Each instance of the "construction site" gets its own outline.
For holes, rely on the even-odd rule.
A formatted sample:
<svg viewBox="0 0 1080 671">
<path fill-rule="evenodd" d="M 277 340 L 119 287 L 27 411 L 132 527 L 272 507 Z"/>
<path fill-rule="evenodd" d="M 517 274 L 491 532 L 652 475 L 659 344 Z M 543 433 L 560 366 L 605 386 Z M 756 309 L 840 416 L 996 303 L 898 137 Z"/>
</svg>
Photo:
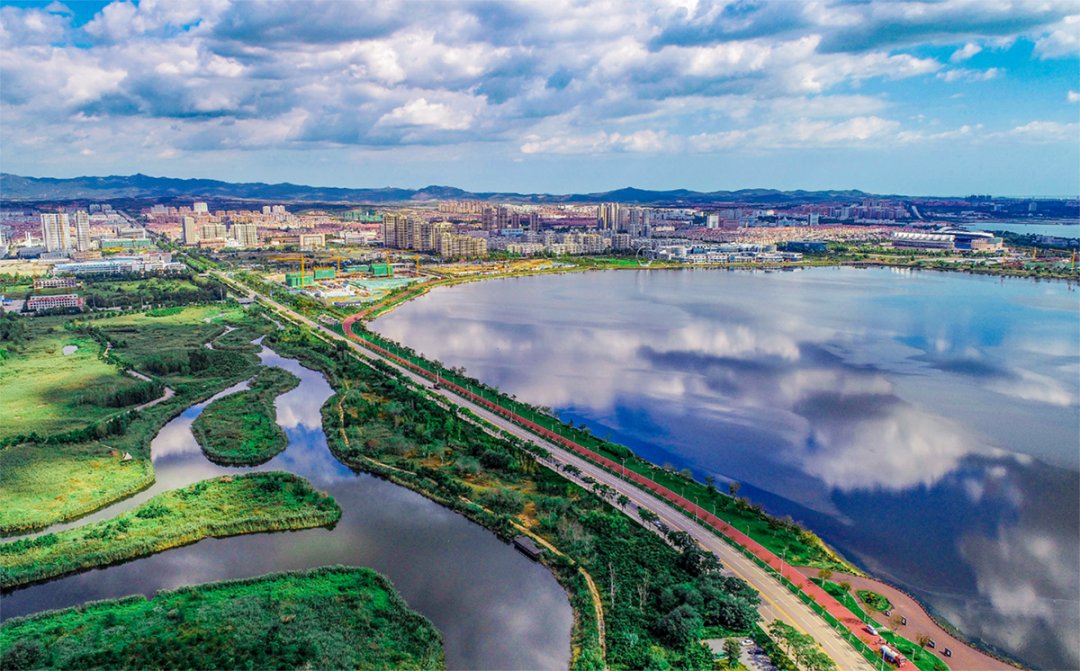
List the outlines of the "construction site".
<svg viewBox="0 0 1080 671">
<path fill-rule="evenodd" d="M 356 256 L 332 256 L 312 254 L 295 254 L 265 257 L 270 271 L 263 274 L 266 281 L 282 285 L 292 293 L 303 294 L 341 307 L 361 305 L 380 300 L 396 289 L 418 282 L 427 281 L 431 278 L 421 272 L 419 256 L 397 256 L 392 259 L 390 254 L 372 252 Z"/>
</svg>

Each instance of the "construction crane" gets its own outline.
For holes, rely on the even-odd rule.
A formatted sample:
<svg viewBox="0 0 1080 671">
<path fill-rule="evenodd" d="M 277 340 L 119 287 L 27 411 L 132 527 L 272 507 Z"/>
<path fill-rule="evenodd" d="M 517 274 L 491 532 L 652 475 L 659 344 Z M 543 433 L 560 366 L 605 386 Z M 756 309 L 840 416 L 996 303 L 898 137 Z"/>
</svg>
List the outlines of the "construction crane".
<svg viewBox="0 0 1080 671">
<path fill-rule="evenodd" d="M 1051 248 L 1028 247 L 1024 246 L 1011 246 L 1011 249 L 1018 250 L 1031 251 L 1033 260 L 1039 258 L 1038 253 L 1040 250 L 1044 252 L 1044 258 L 1046 257 L 1046 253 L 1056 253 L 1061 255 L 1073 257 L 1075 263 L 1075 251 L 1061 249 Z"/>
<path fill-rule="evenodd" d="M 270 260 L 281 261 L 291 261 L 300 260 L 301 266 L 301 275 L 305 275 L 305 257 L 302 255 L 294 255 L 290 256 L 285 256 L 269 257 Z"/>
<path fill-rule="evenodd" d="M 336 262 L 337 272 L 337 276 L 341 277 L 341 261 L 343 260 L 347 261 L 351 260 L 351 257 L 346 257 L 337 255 L 325 257 L 323 260 L 326 261 Z"/>
</svg>

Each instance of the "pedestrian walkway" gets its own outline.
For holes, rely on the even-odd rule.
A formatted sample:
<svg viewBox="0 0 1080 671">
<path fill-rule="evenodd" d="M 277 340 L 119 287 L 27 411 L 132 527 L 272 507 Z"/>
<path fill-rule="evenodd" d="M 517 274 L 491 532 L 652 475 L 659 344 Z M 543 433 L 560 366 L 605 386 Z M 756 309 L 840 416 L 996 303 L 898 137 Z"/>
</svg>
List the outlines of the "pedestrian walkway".
<svg viewBox="0 0 1080 671">
<path fill-rule="evenodd" d="M 881 594 L 887 598 L 893 606 L 891 613 L 899 614 L 907 619 L 907 624 L 897 627 L 896 633 L 914 642 L 918 633 L 927 633 L 937 645 L 931 650 L 955 671 L 1015 671 L 1015 667 L 978 650 L 954 637 L 936 623 L 921 604 L 901 590 L 871 578 L 834 572 L 830 580 L 834 582 L 846 581 L 852 584 L 852 591 L 867 590 Z M 876 622 L 890 628 L 888 618 L 883 613 L 867 608 L 867 612 Z M 809 581 L 809 577 L 817 577 L 818 569 L 810 567 L 799 567 L 798 571 Z M 953 654 L 947 658 L 943 653 L 947 647 Z"/>
</svg>

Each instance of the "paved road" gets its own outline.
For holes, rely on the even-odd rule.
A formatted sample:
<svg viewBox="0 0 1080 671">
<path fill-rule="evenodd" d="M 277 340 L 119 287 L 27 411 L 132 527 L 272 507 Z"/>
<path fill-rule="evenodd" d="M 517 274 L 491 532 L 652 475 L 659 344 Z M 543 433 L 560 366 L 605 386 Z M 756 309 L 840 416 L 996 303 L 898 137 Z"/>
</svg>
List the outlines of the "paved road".
<svg viewBox="0 0 1080 671">
<path fill-rule="evenodd" d="M 632 499 L 625 512 L 637 521 L 637 508 L 644 507 L 659 515 L 667 526 L 687 532 L 705 548 L 717 555 L 726 568 L 745 580 L 762 595 L 760 611 L 766 621 L 778 618 L 813 636 L 842 671 L 873 671 L 873 666 L 831 627 L 775 579 L 739 552 L 692 519 L 662 500 L 633 486 L 572 452 L 536 436 L 506 419 L 443 388 L 433 392 L 441 395 L 449 402 L 469 410 L 499 428 L 545 449 L 560 463 L 574 465 L 585 474 Z M 421 387 L 429 387 L 429 381 L 392 361 L 378 356 L 354 340 L 346 338 L 274 301 L 245 288 L 251 296 L 257 296 L 264 303 L 336 340 L 347 342 L 352 349 L 369 359 L 378 358 L 393 366 Z"/>
</svg>

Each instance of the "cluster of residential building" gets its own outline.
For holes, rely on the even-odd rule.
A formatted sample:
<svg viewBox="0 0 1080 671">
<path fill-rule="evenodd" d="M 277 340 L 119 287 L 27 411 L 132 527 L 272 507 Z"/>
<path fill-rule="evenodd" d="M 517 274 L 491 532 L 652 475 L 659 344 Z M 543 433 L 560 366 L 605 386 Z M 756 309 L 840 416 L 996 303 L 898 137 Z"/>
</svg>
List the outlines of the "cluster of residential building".
<svg viewBox="0 0 1080 671">
<path fill-rule="evenodd" d="M 287 244 L 298 244 L 301 248 L 312 249 L 324 246 L 327 235 L 337 235 L 342 228 L 340 220 L 324 213 L 297 215 L 289 212 L 284 205 L 267 205 L 255 210 L 210 210 L 206 202 L 195 202 L 190 206 L 175 207 L 156 205 L 141 212 L 146 218 L 146 228 L 183 244 L 211 250 L 234 249 L 246 249 Z"/>
</svg>

